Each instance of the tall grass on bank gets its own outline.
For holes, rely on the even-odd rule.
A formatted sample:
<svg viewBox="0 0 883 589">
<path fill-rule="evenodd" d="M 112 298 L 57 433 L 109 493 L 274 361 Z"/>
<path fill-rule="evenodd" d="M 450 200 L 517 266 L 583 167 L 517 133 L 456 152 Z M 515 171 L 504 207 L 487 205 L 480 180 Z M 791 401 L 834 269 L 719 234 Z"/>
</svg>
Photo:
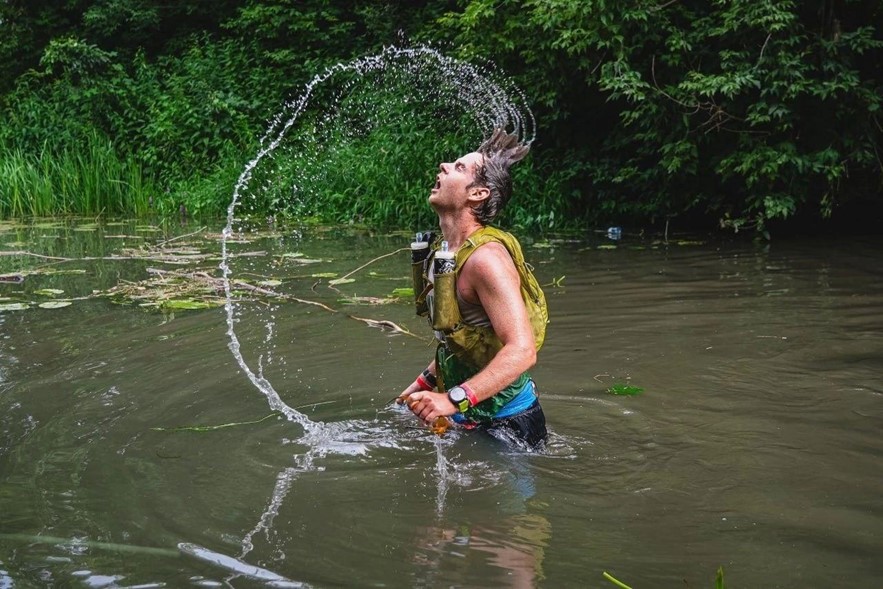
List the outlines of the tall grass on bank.
<svg viewBox="0 0 883 589">
<path fill-rule="evenodd" d="M 158 193 L 155 184 L 145 177 L 140 165 L 130 158 L 123 157 L 116 153 L 109 141 L 96 135 L 89 138 L 77 149 L 53 150 L 46 146 L 38 153 L 29 153 L 19 149 L 0 148 L 0 217 L 50 216 L 64 214 L 140 216 L 147 213 L 150 195 Z"/>
</svg>

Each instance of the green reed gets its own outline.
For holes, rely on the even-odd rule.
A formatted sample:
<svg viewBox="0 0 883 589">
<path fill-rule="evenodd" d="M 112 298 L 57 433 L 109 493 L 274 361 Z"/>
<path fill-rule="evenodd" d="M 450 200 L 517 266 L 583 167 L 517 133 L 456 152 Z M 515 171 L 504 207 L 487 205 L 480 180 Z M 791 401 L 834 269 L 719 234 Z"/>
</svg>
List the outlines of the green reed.
<svg viewBox="0 0 883 589">
<path fill-rule="evenodd" d="M 109 141 L 96 135 L 90 137 L 76 149 L 67 148 L 54 150 L 45 145 L 39 153 L 27 152 L 20 149 L 0 148 L 0 217 L 49 216 L 63 214 L 97 214 L 142 215 L 148 212 L 149 195 L 158 193 L 156 187 L 145 175 L 141 167 L 135 160 L 119 155 Z"/>
</svg>

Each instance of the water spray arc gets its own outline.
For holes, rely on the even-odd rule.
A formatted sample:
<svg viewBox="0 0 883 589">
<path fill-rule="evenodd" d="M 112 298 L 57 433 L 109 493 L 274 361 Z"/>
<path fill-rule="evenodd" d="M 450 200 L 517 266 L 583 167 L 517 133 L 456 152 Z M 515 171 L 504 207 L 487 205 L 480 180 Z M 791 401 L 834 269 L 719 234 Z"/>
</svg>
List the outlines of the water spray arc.
<svg viewBox="0 0 883 589">
<path fill-rule="evenodd" d="M 298 122 L 319 87 L 339 75 L 354 74 L 357 80 L 364 79 L 369 73 L 397 69 L 408 73 L 419 87 L 413 89 L 415 99 L 432 94 L 449 107 L 467 113 L 483 136 L 488 136 L 494 128 L 502 128 L 517 136 L 522 143 L 529 144 L 534 140 L 535 121 L 523 95 L 516 87 L 502 84 L 491 72 L 444 55 L 434 48 L 423 46 L 404 48 L 389 46 L 378 54 L 331 66 L 308 83 L 298 97 L 286 103 L 273 119 L 260 141 L 260 150 L 246 165 L 238 178 L 227 212 L 227 220 L 221 236 L 221 269 L 226 300 L 225 309 L 229 348 L 238 364 L 250 381 L 267 399 L 270 408 L 303 427 L 307 439 L 327 432 L 324 424 L 312 421 L 286 403 L 260 369 L 256 372 L 248 364 L 242 354 L 242 344 L 236 333 L 236 306 L 233 299 L 233 274 L 228 243 L 233 238 L 237 210 L 259 164 L 277 150 L 285 137 Z"/>
</svg>

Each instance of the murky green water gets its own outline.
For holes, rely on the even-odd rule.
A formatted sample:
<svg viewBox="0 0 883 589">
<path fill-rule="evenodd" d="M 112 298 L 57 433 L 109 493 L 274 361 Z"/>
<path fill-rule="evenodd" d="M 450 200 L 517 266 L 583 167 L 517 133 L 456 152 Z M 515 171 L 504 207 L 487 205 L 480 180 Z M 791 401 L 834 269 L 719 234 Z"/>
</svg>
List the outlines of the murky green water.
<svg viewBox="0 0 883 589">
<path fill-rule="evenodd" d="M 388 320 L 423 337 L 426 328 L 407 302 L 378 305 L 344 303 L 354 297 L 383 297 L 408 283 L 407 252 L 382 259 L 333 289 L 321 273 L 341 275 L 406 244 L 409 238 L 352 231 L 279 232 L 235 246 L 237 276 L 280 279 L 276 290 L 339 310 L 292 302 L 236 303 L 235 329 L 247 367 L 266 378 L 285 403 L 325 427 L 307 439 L 301 426 L 275 416 L 261 422 L 196 432 L 152 429 L 258 421 L 271 413 L 266 396 L 248 379 L 230 351 L 224 309 L 164 312 L 87 296 L 98 290 L 148 278 L 148 269 L 216 272 L 218 260 L 205 256 L 179 265 L 155 260 L 157 243 L 216 254 L 218 226 L 187 226 L 0 223 L 0 275 L 40 268 L 20 283 L 0 283 L 0 303 L 25 302 L 30 308 L 0 314 L 0 587 L 112 586 L 513 587 L 614 587 L 601 576 L 605 570 L 633 587 L 710 587 L 721 564 L 729 587 L 870 587 L 883 578 L 883 486 L 879 463 L 883 441 L 883 239 L 658 246 L 627 238 L 613 251 L 590 243 L 557 243 L 527 252 L 546 288 L 553 320 L 535 374 L 553 437 L 546 455 L 524 455 L 479 435 L 430 436 L 388 402 L 425 364 L 432 352 L 426 340 L 385 332 L 354 318 Z M 645 388 L 639 397 L 617 397 L 604 392 L 615 382 Z M 70 258 L 102 258 L 84 261 L 5 255 L 14 250 Z M 77 298 L 65 308 L 43 309 L 36 303 Z M 112 259 L 141 252 L 140 260 Z"/>
</svg>

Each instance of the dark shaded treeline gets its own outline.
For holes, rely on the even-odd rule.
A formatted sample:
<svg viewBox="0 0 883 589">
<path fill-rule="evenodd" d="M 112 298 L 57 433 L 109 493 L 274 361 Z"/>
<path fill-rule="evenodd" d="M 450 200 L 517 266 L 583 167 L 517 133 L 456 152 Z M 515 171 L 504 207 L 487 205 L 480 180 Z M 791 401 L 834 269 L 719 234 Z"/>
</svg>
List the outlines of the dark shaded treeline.
<svg viewBox="0 0 883 589">
<path fill-rule="evenodd" d="M 514 204 L 508 222 L 533 228 L 583 228 L 607 222 L 662 225 L 667 221 L 694 227 L 768 228 L 771 223 L 817 222 L 879 215 L 883 162 L 881 2 L 869 0 L 816 2 L 733 0 L 717 3 L 663 0 L 613 3 L 602 0 L 326 1 L 321 0 L 183 1 L 128 0 L 0 1 L 0 159 L 8 169 L 109 141 L 121 159 L 138 166 L 145 178 L 141 192 L 160 191 L 153 204 L 170 211 L 183 202 L 192 211 L 220 213 L 228 202 L 229 190 L 268 120 L 282 102 L 325 67 L 393 44 L 432 43 L 454 56 L 478 63 L 490 58 L 517 83 L 534 106 L 539 135 L 529 165 L 518 175 L 519 193 L 526 197 Z M 401 211 L 381 206 L 360 211 L 360 219 L 377 223 L 397 223 Z M 11 214 L 11 189 L 0 180 L 0 214 Z M 327 218 L 340 219 L 346 211 L 327 211 Z"/>
</svg>

